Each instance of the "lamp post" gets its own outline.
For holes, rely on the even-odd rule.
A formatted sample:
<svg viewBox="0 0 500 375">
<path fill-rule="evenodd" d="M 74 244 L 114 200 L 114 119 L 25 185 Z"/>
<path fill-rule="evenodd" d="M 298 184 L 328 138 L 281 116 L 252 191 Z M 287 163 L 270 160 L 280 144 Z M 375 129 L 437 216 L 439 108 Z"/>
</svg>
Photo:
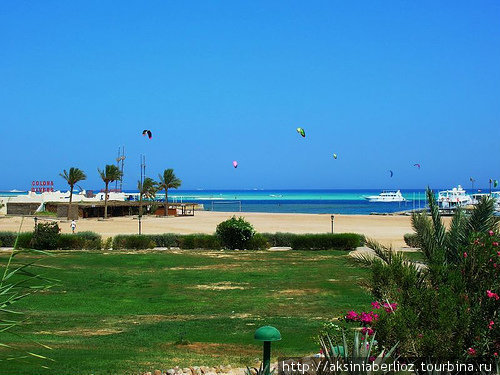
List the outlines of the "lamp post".
<svg viewBox="0 0 500 375">
<path fill-rule="evenodd" d="M 275 328 L 271 326 L 263 326 L 256 330 L 254 336 L 256 340 L 264 342 L 263 347 L 263 365 L 264 375 L 269 375 L 270 373 L 271 346 L 271 342 L 281 340 L 281 335 L 279 331 Z"/>
<path fill-rule="evenodd" d="M 35 232 L 37 229 L 37 223 L 38 219 L 35 215 L 34 220 Z"/>
<path fill-rule="evenodd" d="M 331 232 L 333 235 L 334 231 L 334 222 L 335 216 L 333 215 L 331 215 Z"/>
</svg>

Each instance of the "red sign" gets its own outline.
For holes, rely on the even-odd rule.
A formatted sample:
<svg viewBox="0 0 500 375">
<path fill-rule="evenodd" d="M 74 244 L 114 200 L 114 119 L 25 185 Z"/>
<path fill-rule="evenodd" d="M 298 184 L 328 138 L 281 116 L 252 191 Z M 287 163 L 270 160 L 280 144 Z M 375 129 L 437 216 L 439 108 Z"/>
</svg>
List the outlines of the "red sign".
<svg viewBox="0 0 500 375">
<path fill-rule="evenodd" d="M 31 191 L 34 192 L 40 193 L 41 192 L 53 192 L 54 190 L 53 185 L 54 185 L 53 181 L 34 181 L 36 180 L 32 181 L 32 186 Z"/>
</svg>

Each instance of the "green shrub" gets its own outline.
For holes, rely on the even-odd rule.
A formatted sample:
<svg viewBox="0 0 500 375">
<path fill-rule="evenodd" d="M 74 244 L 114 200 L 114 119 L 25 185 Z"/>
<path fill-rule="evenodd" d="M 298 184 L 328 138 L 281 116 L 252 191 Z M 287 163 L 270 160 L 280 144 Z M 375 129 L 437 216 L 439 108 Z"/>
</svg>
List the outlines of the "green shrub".
<svg viewBox="0 0 500 375">
<path fill-rule="evenodd" d="M 29 232 L 22 232 L 21 234 L 20 232 L 17 242 L 17 246 L 14 248 L 19 249 L 27 249 L 31 247 L 32 240 L 33 236 L 33 233 Z"/>
<path fill-rule="evenodd" d="M 263 233 L 262 235 L 266 238 L 268 243 L 270 247 L 291 247 L 292 245 L 292 239 L 297 236 L 297 234 L 289 233 L 278 232 L 276 233 Z"/>
<path fill-rule="evenodd" d="M 101 236 L 93 232 L 82 232 L 75 234 L 60 234 L 57 248 L 64 250 L 79 250 L 83 249 L 92 250 L 97 250 L 101 249 L 102 243 Z"/>
<path fill-rule="evenodd" d="M 404 235 L 404 240 L 407 246 L 414 248 L 416 248 L 420 247 L 417 234 L 413 233 L 408 233 Z"/>
<path fill-rule="evenodd" d="M 57 249 L 58 245 L 60 229 L 57 222 L 50 223 L 38 223 L 35 230 L 31 241 L 31 245 L 34 249 L 45 250 L 50 250 Z"/>
<path fill-rule="evenodd" d="M 248 243 L 250 239 L 254 236 L 255 232 L 253 226 L 242 217 L 236 218 L 234 215 L 232 218 L 218 224 L 216 230 L 216 234 L 219 238 L 223 246 L 229 249 L 244 249 L 248 247 Z"/>
<path fill-rule="evenodd" d="M 157 245 L 146 235 L 116 235 L 113 240 L 113 249 L 117 250 L 118 249 L 133 249 L 137 250 L 142 249 L 148 249 L 153 248 Z"/>
<path fill-rule="evenodd" d="M 363 244 L 364 237 L 358 234 L 352 233 L 341 233 L 337 234 L 305 234 L 292 237 L 291 246 L 293 250 L 353 250 Z"/>
<path fill-rule="evenodd" d="M 17 234 L 16 232 L 0 232 L 0 240 L 1 246 L 9 247 L 13 247 L 14 245 Z"/>
<path fill-rule="evenodd" d="M 164 247 L 168 248 L 175 247 L 180 247 L 179 242 L 180 235 L 170 233 L 166 233 L 164 234 L 156 234 L 146 235 L 153 241 L 154 241 L 157 247 Z"/>
<path fill-rule="evenodd" d="M 268 241 L 267 237 L 261 234 L 257 233 L 248 241 L 247 248 L 249 250 L 264 250 L 270 247 Z"/>
<path fill-rule="evenodd" d="M 200 234 L 191 234 L 187 235 L 179 236 L 178 240 L 179 242 L 179 247 L 182 249 L 204 249 L 215 250 L 221 248 L 221 244 L 218 237 L 216 235 Z"/>
</svg>

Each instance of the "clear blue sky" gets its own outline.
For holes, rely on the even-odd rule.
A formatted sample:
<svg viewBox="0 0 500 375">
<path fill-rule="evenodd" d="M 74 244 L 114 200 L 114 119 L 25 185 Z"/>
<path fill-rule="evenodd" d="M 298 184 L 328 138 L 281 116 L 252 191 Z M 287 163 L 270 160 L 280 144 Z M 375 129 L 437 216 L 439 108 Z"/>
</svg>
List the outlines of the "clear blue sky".
<svg viewBox="0 0 500 375">
<path fill-rule="evenodd" d="M 82 187 L 101 188 L 96 168 L 115 161 L 118 146 L 125 145 L 126 156 L 124 187 L 135 188 L 139 175 L 139 154 L 146 153 L 148 174 L 153 177 L 166 168 L 172 168 L 183 181 L 182 188 L 397 188 L 450 187 L 460 183 L 468 187 L 470 175 L 485 187 L 489 178 L 500 178 L 500 1 L 285 1 L 15 1 L 0 4 L 0 82 L 1 172 L 0 189 L 28 189 L 33 179 L 52 179 L 60 189 L 66 187 L 58 174 L 73 165 L 84 170 L 89 177 Z M 155 137 L 150 141 L 141 135 L 142 129 L 151 129 Z M 294 129 L 303 126 L 308 136 L 303 140 Z M 234 159 L 241 165 L 235 171 L 231 164 Z M 422 165 L 421 171 L 411 166 L 418 162 Z M 390 179 L 388 169 L 395 171 Z"/>
</svg>

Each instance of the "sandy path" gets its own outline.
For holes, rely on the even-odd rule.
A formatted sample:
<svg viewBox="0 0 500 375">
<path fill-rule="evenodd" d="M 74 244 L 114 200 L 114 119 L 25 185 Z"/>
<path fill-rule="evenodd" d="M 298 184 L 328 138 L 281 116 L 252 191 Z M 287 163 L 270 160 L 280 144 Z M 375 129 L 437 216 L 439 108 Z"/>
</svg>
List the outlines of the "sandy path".
<svg viewBox="0 0 500 375">
<path fill-rule="evenodd" d="M 360 233 L 386 244 L 392 244 L 396 246 L 404 246 L 403 235 L 411 231 L 410 217 L 404 216 L 339 215 L 335 215 L 335 232 L 353 232 Z M 258 213 L 238 213 L 252 223 L 258 232 L 322 233 L 331 231 L 331 224 L 330 215 L 304 214 Z M 213 233 L 218 223 L 232 216 L 232 213 L 200 211 L 193 217 L 147 217 L 143 218 L 142 232 L 150 234 L 157 233 Z M 77 231 L 95 231 L 106 237 L 118 234 L 132 234 L 138 232 L 138 221 L 136 217 L 119 217 L 109 219 L 105 221 L 94 219 L 80 219 L 77 223 Z M 0 217 L 0 231 L 17 231 L 21 221 L 21 217 Z M 22 230 L 27 231 L 32 230 L 34 222 L 32 217 L 25 217 Z M 65 220 L 58 220 L 63 233 L 70 233 L 70 223 Z"/>
</svg>

